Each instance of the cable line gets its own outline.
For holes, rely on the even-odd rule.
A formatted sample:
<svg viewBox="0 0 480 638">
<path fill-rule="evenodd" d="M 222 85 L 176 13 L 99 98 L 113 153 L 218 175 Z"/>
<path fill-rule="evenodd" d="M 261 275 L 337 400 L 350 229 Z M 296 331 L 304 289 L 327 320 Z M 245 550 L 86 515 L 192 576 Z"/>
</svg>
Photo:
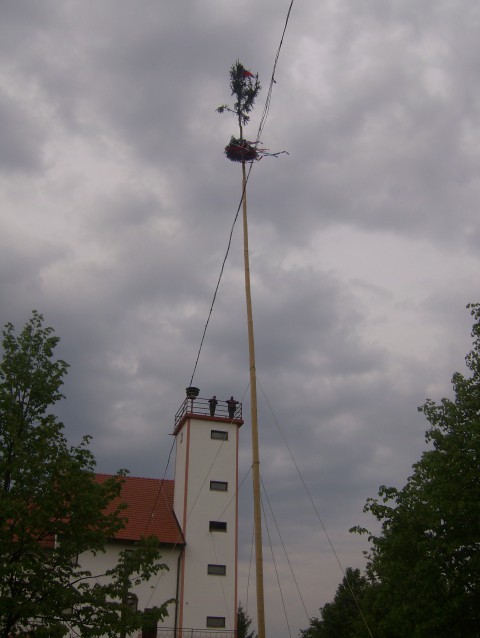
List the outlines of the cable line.
<svg viewBox="0 0 480 638">
<path fill-rule="evenodd" d="M 225 254 L 207 318 L 204 328 L 189 385 L 192 386 L 206 334 L 215 303 L 217 295 L 223 275 L 226 262 L 229 254 L 234 230 L 245 195 L 246 188 L 253 166 L 253 162 L 251 162 L 248 171 L 242 193 L 231 228 Z M 276 81 L 275 74 L 287 27 L 289 22 L 294 0 L 291 0 L 288 10 L 281 38 L 275 57 L 268 91 L 257 134 L 256 140 L 259 141 L 262 132 L 264 128 L 269 113 L 273 89 L 273 85 Z"/>
<path fill-rule="evenodd" d="M 312 506 L 316 516 L 322 528 L 329 545 L 339 567 L 344 577 L 353 599 L 359 611 L 361 617 L 370 637 L 373 638 L 373 636 L 357 598 L 352 588 L 345 570 L 341 562 L 323 521 L 308 488 L 287 442 L 278 420 L 268 399 L 257 375 L 257 381 L 267 404 L 273 417 L 275 423 L 297 472 L 303 486 Z"/>
<path fill-rule="evenodd" d="M 277 65 L 286 32 L 294 2 L 294 0 L 291 0 L 287 13 L 286 19 L 279 46 L 278 47 L 275 58 L 268 92 L 258 131 L 256 141 L 258 142 L 266 122 L 270 107 L 271 97 L 273 89 L 273 84 L 276 83 L 275 74 Z"/>
<path fill-rule="evenodd" d="M 250 579 L 253 561 L 254 547 L 254 528 L 253 517 L 252 519 L 252 528 L 251 539 L 250 556 L 248 574 L 247 582 L 246 601 L 246 611 L 248 612 L 249 589 L 250 587 Z"/>
<path fill-rule="evenodd" d="M 163 490 L 163 485 L 170 461 L 171 457 L 176 441 L 176 439 L 174 439 L 171 446 L 164 472 L 162 479 L 161 478 L 160 483 L 155 500 L 145 527 L 144 536 L 146 536 L 147 532 L 150 522 L 153 517 L 158 501 L 161 492 L 163 497 L 167 510 L 169 509 L 168 503 L 166 499 L 166 496 Z"/>
<path fill-rule="evenodd" d="M 232 503 L 237 497 L 240 492 L 240 490 L 248 477 L 253 468 L 249 467 L 248 471 L 246 473 L 243 478 L 238 487 L 238 489 L 218 516 L 218 519 L 221 520 L 221 519 Z"/>
<path fill-rule="evenodd" d="M 226 263 L 230 250 L 233 236 L 233 232 L 238 219 L 239 214 L 243 201 L 248 181 L 253 165 L 253 163 L 251 163 L 247 174 L 246 181 L 242 190 L 242 193 L 231 228 L 225 254 L 220 271 L 210 308 L 204 328 L 200 344 L 194 366 L 189 385 L 192 386 L 194 377 L 196 371 L 206 335 L 207 330 L 213 310 L 217 295 L 223 275 Z"/>
<path fill-rule="evenodd" d="M 283 593 L 281 585 L 278 571 L 274 553 L 269 529 L 264 507 L 263 500 L 261 500 L 261 505 L 265 527 L 267 534 L 268 541 L 272 557 L 272 563 L 273 563 L 280 595 L 285 618 L 290 638 L 291 638 L 291 630 L 286 609 Z"/>
<path fill-rule="evenodd" d="M 306 606 L 303 598 L 291 563 L 281 534 L 269 499 L 268 494 L 263 481 L 261 477 L 261 482 L 263 490 L 270 512 L 278 535 L 291 573 L 293 579 L 300 599 L 304 610 L 306 615 L 307 621 L 310 621 L 310 617 L 306 608 Z"/>
<path fill-rule="evenodd" d="M 216 579 L 219 581 L 222 593 L 223 600 L 227 614 L 227 619 L 230 626 L 233 624 L 230 616 L 229 607 L 226 594 L 225 589 L 223 582 L 223 579 L 219 578 L 221 579 Z M 219 560 L 215 544 L 214 535 L 210 533 L 211 544 L 212 542 L 212 547 L 216 563 L 219 564 L 220 560 Z M 236 613 L 236 609 L 235 611 L 234 613 Z"/>
</svg>

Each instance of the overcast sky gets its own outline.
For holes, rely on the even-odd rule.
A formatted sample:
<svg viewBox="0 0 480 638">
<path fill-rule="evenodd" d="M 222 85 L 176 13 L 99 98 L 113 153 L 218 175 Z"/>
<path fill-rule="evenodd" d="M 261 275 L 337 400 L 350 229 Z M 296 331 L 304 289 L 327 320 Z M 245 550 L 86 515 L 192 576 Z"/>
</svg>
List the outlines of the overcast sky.
<svg viewBox="0 0 480 638">
<path fill-rule="evenodd" d="M 255 163 L 248 186 L 253 304 L 256 336 L 262 478 L 310 616 L 333 596 L 342 574 L 306 496 L 277 423 L 304 478 L 343 566 L 362 566 L 365 541 L 347 533 L 351 525 L 372 523 L 361 513 L 365 501 L 381 484 L 402 486 L 423 449 L 426 423 L 416 408 L 428 397 L 451 396 L 451 373 L 464 370 L 464 356 L 470 346 L 470 316 L 465 304 L 478 300 L 480 112 L 480 4 L 466 0 L 296 0 L 278 63 L 269 116 L 261 139 L 266 148 L 290 153 Z M 134 476 L 163 477 L 172 441 L 173 418 L 189 383 L 241 192 L 240 168 L 226 159 L 222 151 L 236 128 L 233 116 L 214 112 L 221 103 L 231 103 L 228 72 L 236 58 L 259 77 L 264 87 L 245 135 L 254 140 L 290 1 L 166 0 L 0 0 L 0 321 L 24 325 L 35 307 L 62 339 L 58 352 L 71 366 L 64 388 L 67 400 L 57 409 L 72 444 L 89 433 L 101 473 L 127 467 Z M 204 396 L 244 398 L 245 425 L 241 431 L 241 479 L 248 472 L 250 453 L 248 346 L 246 332 L 241 224 L 234 230 L 233 243 L 194 380 Z M 293 636 L 308 623 L 283 559 L 273 522 L 269 523 Z M 267 632 L 280 638 L 288 637 L 266 540 Z M 245 603 L 251 537 L 250 476 L 241 491 L 241 599 Z M 251 584 L 248 611 L 255 615 Z"/>
</svg>

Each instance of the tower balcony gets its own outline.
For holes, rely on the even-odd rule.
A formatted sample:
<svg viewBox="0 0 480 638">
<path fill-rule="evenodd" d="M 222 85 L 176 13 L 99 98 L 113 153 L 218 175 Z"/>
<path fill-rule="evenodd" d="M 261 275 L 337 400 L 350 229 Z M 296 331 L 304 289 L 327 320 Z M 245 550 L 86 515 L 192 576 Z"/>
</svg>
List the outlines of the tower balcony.
<svg viewBox="0 0 480 638">
<path fill-rule="evenodd" d="M 218 400 L 215 408 L 214 415 L 211 414 L 210 407 L 210 400 L 206 398 L 202 398 L 197 396 L 193 396 L 194 393 L 187 394 L 187 396 L 179 407 L 175 416 L 175 428 L 174 433 L 175 435 L 185 420 L 192 417 L 213 421 L 232 423 L 240 426 L 244 423 L 242 415 L 242 403 L 238 401 L 232 414 L 230 411 L 228 400 Z"/>
</svg>

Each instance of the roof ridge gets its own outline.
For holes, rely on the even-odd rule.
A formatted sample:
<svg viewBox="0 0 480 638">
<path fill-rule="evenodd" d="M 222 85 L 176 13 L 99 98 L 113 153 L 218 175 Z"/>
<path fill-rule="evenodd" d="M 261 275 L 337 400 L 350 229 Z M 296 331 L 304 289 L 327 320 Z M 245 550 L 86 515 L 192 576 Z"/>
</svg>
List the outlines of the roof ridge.
<svg viewBox="0 0 480 638">
<path fill-rule="evenodd" d="M 170 483 L 168 482 L 174 483 L 174 479 L 164 479 L 166 478 L 160 479 L 161 478 L 144 477 L 133 475 L 127 474 L 127 475 L 119 477 L 127 480 L 134 479 L 140 480 L 151 481 L 163 482 Z M 97 472 L 93 472 L 96 477 L 115 477 L 119 475 L 114 474 Z"/>
</svg>

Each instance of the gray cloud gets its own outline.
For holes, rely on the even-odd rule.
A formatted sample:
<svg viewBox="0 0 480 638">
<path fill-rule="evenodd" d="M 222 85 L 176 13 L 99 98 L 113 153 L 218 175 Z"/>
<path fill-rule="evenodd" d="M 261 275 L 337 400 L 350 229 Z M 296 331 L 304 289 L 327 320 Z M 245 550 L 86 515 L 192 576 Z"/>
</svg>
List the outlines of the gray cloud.
<svg viewBox="0 0 480 638">
<path fill-rule="evenodd" d="M 28 111 L 19 100 L 0 92 L 0 127 L 2 142 L 0 149 L 0 169 L 8 174 L 16 171 L 25 172 L 35 172 L 41 170 L 43 163 L 43 146 L 44 138 L 39 123 L 36 119 L 34 114 Z"/>
<path fill-rule="evenodd" d="M 464 306 L 475 299 L 478 268 L 478 150 L 479 110 L 477 8 L 467 2 L 350 3 L 340 0 L 324 5 L 312 0 L 294 6 L 277 69 L 270 110 L 261 141 L 266 148 L 290 153 L 254 165 L 248 187 L 253 300 L 256 338 L 263 481 L 312 614 L 332 596 L 342 576 L 299 479 L 286 440 L 344 565 L 361 565 L 365 540 L 349 536 L 347 529 L 355 523 L 370 525 L 361 508 L 381 483 L 402 485 L 424 447 L 425 422 L 415 409 L 428 395 L 435 399 L 449 392 L 451 372 L 464 369 L 463 357 L 469 346 L 469 316 Z M 214 113 L 218 104 L 231 102 L 227 71 L 237 57 L 260 74 L 264 90 L 246 134 L 254 139 L 287 8 L 272 1 L 231 6 L 216 0 L 170 4 L 165 2 L 36 3 L 23 0 L 3 6 L 0 24 L 0 199 L 1 203 L 0 320 L 21 326 L 36 307 L 61 336 L 60 355 L 71 364 L 59 413 L 72 444 L 90 433 L 100 472 L 127 466 L 135 475 L 163 476 L 172 441 L 173 418 L 189 383 L 241 192 L 240 168 L 226 161 L 222 150 L 237 127 L 232 116 Z M 242 229 L 239 220 L 194 380 L 203 395 L 243 399 L 246 422 L 241 431 L 241 478 L 249 472 L 249 380 L 244 300 Z M 250 486 L 248 477 L 241 491 L 241 598 L 245 603 L 250 541 Z M 286 636 L 269 561 L 266 567 L 270 633 Z M 288 607 L 294 632 L 308 623 L 294 591 Z M 280 545 L 270 522 L 275 550 Z"/>
</svg>

